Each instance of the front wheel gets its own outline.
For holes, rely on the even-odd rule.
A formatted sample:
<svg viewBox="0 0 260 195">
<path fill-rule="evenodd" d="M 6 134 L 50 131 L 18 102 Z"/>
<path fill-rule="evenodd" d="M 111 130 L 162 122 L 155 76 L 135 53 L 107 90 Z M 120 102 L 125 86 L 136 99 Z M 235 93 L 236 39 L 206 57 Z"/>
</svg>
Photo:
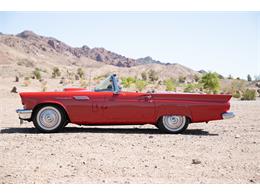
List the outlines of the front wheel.
<svg viewBox="0 0 260 195">
<path fill-rule="evenodd" d="M 180 133 L 187 129 L 189 122 L 188 118 L 185 116 L 174 115 L 170 116 L 164 116 L 160 118 L 156 126 L 161 130 L 162 130 L 168 133 L 172 133 L 175 134 Z"/>
<path fill-rule="evenodd" d="M 64 127 L 66 120 L 66 116 L 63 110 L 57 106 L 51 105 L 45 105 L 47 106 L 43 106 L 37 109 L 34 114 L 33 121 L 35 127 L 42 132 L 49 133 L 56 132 Z"/>
</svg>

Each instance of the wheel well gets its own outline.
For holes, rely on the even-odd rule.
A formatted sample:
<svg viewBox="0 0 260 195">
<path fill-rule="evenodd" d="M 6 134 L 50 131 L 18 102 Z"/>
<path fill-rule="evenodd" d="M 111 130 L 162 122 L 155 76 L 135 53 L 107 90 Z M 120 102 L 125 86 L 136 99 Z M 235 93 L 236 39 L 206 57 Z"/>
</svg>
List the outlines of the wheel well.
<svg viewBox="0 0 260 195">
<path fill-rule="evenodd" d="M 45 106 L 54 106 L 59 108 L 62 109 L 66 116 L 67 121 L 70 122 L 70 120 L 68 114 L 64 108 L 64 107 L 58 104 L 54 103 L 40 103 L 42 104 L 38 104 L 33 108 L 32 117 L 34 116 L 36 111 L 41 108 Z"/>
</svg>

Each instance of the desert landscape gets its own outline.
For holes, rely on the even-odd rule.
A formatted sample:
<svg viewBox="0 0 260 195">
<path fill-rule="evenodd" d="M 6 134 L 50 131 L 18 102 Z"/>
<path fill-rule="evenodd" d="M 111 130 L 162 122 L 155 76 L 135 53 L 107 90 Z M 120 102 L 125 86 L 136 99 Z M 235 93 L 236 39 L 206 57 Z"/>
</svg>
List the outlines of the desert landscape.
<svg viewBox="0 0 260 195">
<path fill-rule="evenodd" d="M 19 92 L 26 91 L 60 91 L 67 87 L 84 87 L 91 90 L 106 74 L 118 73 L 123 89 L 133 91 L 160 91 L 205 93 L 207 89 L 200 80 L 206 72 L 202 70 L 196 71 L 177 63 L 165 63 L 148 57 L 137 59 L 133 59 L 114 53 L 103 48 L 90 48 L 86 45 L 79 48 L 74 48 L 54 38 L 38 35 L 30 31 L 25 31 L 16 35 L 10 35 L 0 34 L 0 170 L 0 183 L 260 183 L 260 103 L 259 99 L 260 85 L 258 78 L 245 80 L 230 76 L 226 78 L 214 72 L 220 83 L 212 92 L 232 94 L 231 109 L 237 116 L 232 119 L 206 123 L 191 124 L 186 132 L 176 135 L 161 133 L 154 125 L 132 126 L 85 126 L 69 125 L 60 132 L 52 134 L 43 134 L 36 131 L 31 123 L 26 123 L 21 125 L 15 110 L 22 107 Z M 248 90 L 254 91 L 254 96 L 248 95 Z M 246 100 L 251 99 L 255 101 Z"/>
</svg>

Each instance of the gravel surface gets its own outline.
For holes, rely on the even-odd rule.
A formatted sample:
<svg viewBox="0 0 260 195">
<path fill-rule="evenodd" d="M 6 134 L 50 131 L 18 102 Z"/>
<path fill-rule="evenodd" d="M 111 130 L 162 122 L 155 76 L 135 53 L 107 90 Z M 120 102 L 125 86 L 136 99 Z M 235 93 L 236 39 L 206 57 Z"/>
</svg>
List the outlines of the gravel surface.
<svg viewBox="0 0 260 195">
<path fill-rule="evenodd" d="M 44 134 L 36 133 L 31 123 L 20 125 L 15 109 L 21 107 L 20 99 L 17 94 L 12 94 L 8 91 L 3 91 L 0 96 L 0 183 L 260 183 L 260 101 L 232 101 L 231 109 L 237 115 L 233 119 L 196 124 L 191 124 L 186 132 L 178 135 L 162 134 L 152 125 L 138 126 L 82 127 L 70 125 L 61 132 L 54 134 Z"/>
</svg>

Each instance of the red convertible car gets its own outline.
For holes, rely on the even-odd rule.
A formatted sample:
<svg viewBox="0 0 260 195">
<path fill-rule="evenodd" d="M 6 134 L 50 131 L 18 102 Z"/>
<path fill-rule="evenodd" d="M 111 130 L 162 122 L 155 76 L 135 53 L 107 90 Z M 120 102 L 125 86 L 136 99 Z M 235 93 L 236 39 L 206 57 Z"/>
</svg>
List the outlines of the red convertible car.
<svg viewBox="0 0 260 195">
<path fill-rule="evenodd" d="M 118 79 L 114 73 L 100 83 L 93 91 L 89 91 L 83 88 L 66 88 L 62 91 L 58 92 L 22 92 L 20 94 L 24 108 L 16 110 L 21 120 L 33 121 L 36 128 L 43 132 L 56 132 L 64 127 L 69 123 L 81 125 L 134 125 L 151 124 L 155 125 L 161 130 L 171 133 L 179 133 L 185 130 L 189 123 L 206 122 L 213 120 L 217 120 L 226 119 L 234 117 L 233 113 L 229 111 L 231 95 L 186 94 L 170 93 L 148 93 L 128 92 L 122 91 L 118 83 Z"/>
</svg>

